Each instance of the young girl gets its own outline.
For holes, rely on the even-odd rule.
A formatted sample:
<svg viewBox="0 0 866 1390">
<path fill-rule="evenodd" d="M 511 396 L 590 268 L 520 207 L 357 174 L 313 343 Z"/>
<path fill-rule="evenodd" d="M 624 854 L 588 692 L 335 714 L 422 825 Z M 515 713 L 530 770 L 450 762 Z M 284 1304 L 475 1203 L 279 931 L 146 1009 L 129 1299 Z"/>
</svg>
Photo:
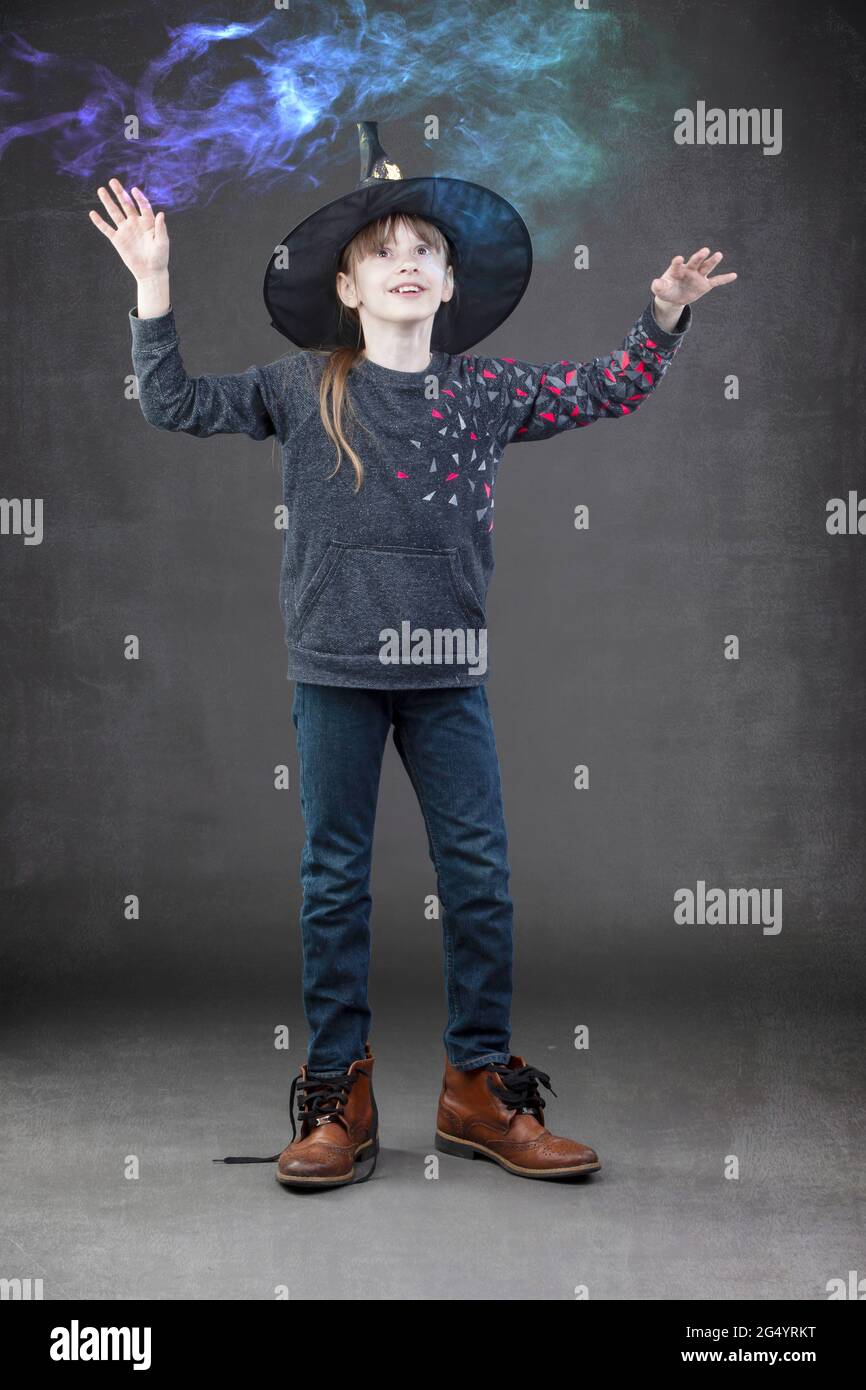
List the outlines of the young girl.
<svg viewBox="0 0 866 1390">
<path fill-rule="evenodd" d="M 455 276 L 455 265 L 470 266 L 478 217 L 448 220 L 451 236 L 388 188 L 387 212 L 363 220 L 375 205 L 354 206 L 349 224 L 330 225 L 333 257 L 316 274 L 331 274 L 332 299 L 320 312 L 339 328 L 318 334 L 329 350 L 311 348 L 236 375 L 188 377 L 181 359 L 168 279 L 169 244 L 163 212 L 154 215 L 146 196 L 113 180 L 97 192 L 114 225 L 90 214 L 138 281 L 138 303 L 129 316 L 142 413 L 153 426 L 202 436 L 231 431 L 281 441 L 288 520 L 280 589 L 288 649 L 306 839 L 301 860 L 304 1009 L 310 1030 L 308 1058 L 291 1086 L 292 1140 L 280 1154 L 224 1162 L 275 1162 L 277 1180 L 290 1187 L 326 1189 L 364 1180 L 374 1169 L 379 1146 L 368 1001 L 371 849 L 381 765 L 389 731 L 420 801 L 441 905 L 448 1023 L 434 1146 L 447 1154 L 491 1159 L 512 1174 L 539 1179 L 579 1176 L 602 1167 L 594 1149 L 546 1129 L 538 1083 L 550 1090 L 550 1076 L 511 1052 L 512 910 L 499 766 L 487 693 L 485 601 L 491 573 L 496 474 L 504 447 L 634 412 L 661 381 L 691 324 L 690 302 L 736 275 L 706 277 L 722 256 L 703 247 L 686 261 L 679 255 L 651 286 L 653 297 L 617 351 L 586 364 L 564 361 L 539 366 L 516 359 L 458 355 L 446 347 L 472 328 L 486 327 L 472 280 Z M 450 310 L 452 337 L 431 352 L 436 315 L 454 303 L 459 284 L 468 303 L 462 320 Z M 510 308 L 523 293 L 529 271 L 506 292 Z M 301 268 L 284 302 L 315 278 Z M 433 178 L 409 183 L 478 186 Z"/>
</svg>

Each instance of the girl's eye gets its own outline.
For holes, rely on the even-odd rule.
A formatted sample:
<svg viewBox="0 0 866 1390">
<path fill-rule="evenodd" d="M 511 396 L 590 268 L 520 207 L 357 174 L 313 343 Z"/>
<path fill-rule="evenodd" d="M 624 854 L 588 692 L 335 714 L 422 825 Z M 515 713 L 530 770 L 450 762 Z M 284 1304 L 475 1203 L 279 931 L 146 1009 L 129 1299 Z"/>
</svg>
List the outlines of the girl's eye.
<svg viewBox="0 0 866 1390">
<path fill-rule="evenodd" d="M 430 249 L 426 244 L 421 244 L 415 249 L 424 251 L 425 255 L 429 255 Z M 391 249 L 387 247 L 379 247 L 376 253 L 377 256 L 383 254 Z"/>
</svg>

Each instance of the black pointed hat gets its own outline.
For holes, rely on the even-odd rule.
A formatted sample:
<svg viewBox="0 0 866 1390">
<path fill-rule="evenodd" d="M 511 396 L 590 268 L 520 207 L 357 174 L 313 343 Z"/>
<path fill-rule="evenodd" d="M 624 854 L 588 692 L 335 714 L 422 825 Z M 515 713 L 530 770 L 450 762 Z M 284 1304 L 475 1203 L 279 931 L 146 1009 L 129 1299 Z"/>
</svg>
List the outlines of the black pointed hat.
<svg viewBox="0 0 866 1390">
<path fill-rule="evenodd" d="M 331 350 L 341 346 L 357 346 L 357 326 L 342 321 L 335 283 L 340 253 L 360 229 L 375 219 L 397 211 L 419 216 L 433 223 L 447 236 L 455 252 L 454 276 L 458 292 L 438 309 L 432 329 L 431 350 L 458 353 L 486 338 L 509 316 L 525 292 L 532 270 L 532 244 L 526 224 L 513 206 L 501 196 L 479 184 L 457 178 L 433 176 L 406 179 L 381 146 L 376 121 L 358 121 L 362 173 L 356 189 L 322 207 L 294 227 L 274 250 L 264 278 L 263 295 L 273 328 L 303 349 Z"/>
</svg>

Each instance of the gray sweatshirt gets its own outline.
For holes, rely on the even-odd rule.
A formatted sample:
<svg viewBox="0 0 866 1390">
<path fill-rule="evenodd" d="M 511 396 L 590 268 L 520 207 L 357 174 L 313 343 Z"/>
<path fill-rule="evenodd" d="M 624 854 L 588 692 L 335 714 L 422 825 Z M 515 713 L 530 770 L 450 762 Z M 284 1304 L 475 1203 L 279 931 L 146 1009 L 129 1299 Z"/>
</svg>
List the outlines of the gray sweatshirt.
<svg viewBox="0 0 866 1390">
<path fill-rule="evenodd" d="M 131 309 L 132 357 L 143 415 L 152 426 L 204 437 L 219 433 L 245 433 L 259 441 L 275 435 L 281 445 L 286 526 L 279 589 L 291 681 L 392 689 L 466 686 L 488 680 L 486 596 L 494 565 L 493 542 L 496 479 L 503 451 L 508 444 L 541 441 L 564 431 L 633 414 L 663 378 L 691 324 L 691 309 L 686 305 L 674 333 L 664 332 L 654 320 L 650 301 L 618 350 L 584 364 L 566 360 L 538 365 L 515 359 L 435 352 L 424 371 L 399 372 L 363 359 L 348 378 L 356 424 L 343 406 L 344 431 L 362 459 L 365 479 L 356 495 L 354 469 L 345 452 L 335 475 L 336 451 L 320 420 L 318 391 L 324 355 L 304 350 L 234 375 L 189 377 L 182 361 L 174 312 L 142 321 Z"/>
</svg>

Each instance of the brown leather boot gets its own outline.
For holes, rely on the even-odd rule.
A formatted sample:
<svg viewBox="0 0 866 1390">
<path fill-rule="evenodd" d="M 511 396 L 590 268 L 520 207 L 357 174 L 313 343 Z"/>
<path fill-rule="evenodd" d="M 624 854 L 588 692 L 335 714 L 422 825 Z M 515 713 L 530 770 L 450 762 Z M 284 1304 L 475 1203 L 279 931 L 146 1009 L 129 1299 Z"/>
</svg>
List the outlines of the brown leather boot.
<svg viewBox="0 0 866 1390">
<path fill-rule="evenodd" d="M 299 1104 L 300 1137 L 296 1138 L 293 1120 L 293 1142 L 279 1155 L 275 1176 L 285 1186 L 323 1188 L 365 1181 L 374 1171 L 378 1150 L 378 1113 L 372 1087 L 373 1055 L 367 1043 L 364 1058 L 355 1060 L 343 1076 L 317 1079 L 308 1079 L 306 1063 L 301 1068 L 301 1076 L 294 1081 L 303 1097 Z"/>
<path fill-rule="evenodd" d="M 277 1162 L 275 1176 L 279 1183 L 295 1188 L 322 1189 L 364 1181 L 374 1172 L 378 1150 L 378 1112 L 373 1092 L 372 1077 L 374 1058 L 368 1042 L 365 1046 L 365 1057 L 355 1060 L 343 1075 L 324 1078 L 309 1077 L 307 1065 L 303 1064 L 293 1081 L 289 1101 L 293 1140 L 281 1153 L 265 1158 L 225 1158 L 223 1162 Z M 293 1110 L 296 1089 L 299 1095 L 298 1114 L 301 1133 L 297 1136 Z"/>
<path fill-rule="evenodd" d="M 582 1143 L 552 1134 L 543 1123 L 544 1100 L 538 1092 L 538 1081 L 553 1093 L 548 1075 L 528 1065 L 522 1057 L 511 1054 L 508 1064 L 493 1064 L 462 1071 L 452 1066 L 446 1055 L 445 1072 L 439 1102 L 434 1147 L 441 1152 L 470 1159 L 484 1156 L 516 1175 L 540 1179 L 570 1178 L 600 1170 L 601 1164 L 595 1151 Z"/>
</svg>

